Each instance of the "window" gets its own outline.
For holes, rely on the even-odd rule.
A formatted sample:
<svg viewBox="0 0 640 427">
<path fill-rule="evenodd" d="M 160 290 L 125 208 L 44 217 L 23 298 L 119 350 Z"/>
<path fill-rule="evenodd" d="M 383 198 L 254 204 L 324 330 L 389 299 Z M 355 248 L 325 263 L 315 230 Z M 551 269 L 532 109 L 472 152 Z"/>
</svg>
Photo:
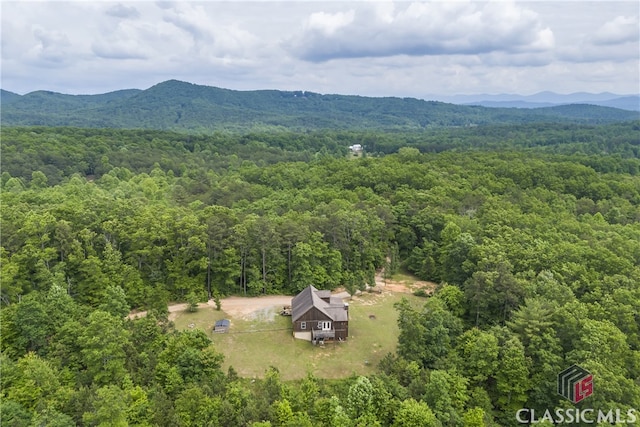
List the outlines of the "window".
<svg viewBox="0 0 640 427">
<path fill-rule="evenodd" d="M 318 329 L 320 329 L 324 331 L 328 331 L 331 330 L 331 322 L 329 321 L 319 321 L 318 324 Z"/>
<path fill-rule="evenodd" d="M 301 330 L 305 330 L 306 328 L 306 322 L 301 322 L 300 324 L 300 328 Z"/>
</svg>

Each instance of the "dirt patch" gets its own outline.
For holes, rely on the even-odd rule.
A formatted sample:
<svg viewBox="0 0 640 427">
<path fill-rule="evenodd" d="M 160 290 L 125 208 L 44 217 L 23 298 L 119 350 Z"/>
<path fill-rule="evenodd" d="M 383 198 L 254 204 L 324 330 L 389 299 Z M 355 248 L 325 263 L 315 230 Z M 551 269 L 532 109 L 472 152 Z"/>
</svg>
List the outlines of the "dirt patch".
<svg viewBox="0 0 640 427">
<path fill-rule="evenodd" d="M 221 299 L 221 309 L 232 317 L 248 319 L 273 320 L 274 316 L 279 313 L 283 306 L 291 304 L 292 296 L 272 295 L 273 296 L 250 297 L 239 297 L 235 296 Z M 187 311 L 189 304 L 183 303 L 169 305 L 168 308 L 169 313 L 168 320 L 175 320 L 179 312 Z M 129 314 L 128 317 L 131 320 L 147 316 L 147 311 L 137 311 Z M 198 308 L 216 307 L 214 299 L 204 303 L 199 303 Z"/>
<path fill-rule="evenodd" d="M 397 281 L 384 278 L 384 268 L 380 271 L 376 273 L 375 280 L 375 287 L 384 291 L 396 293 L 412 293 L 419 289 L 425 289 L 426 294 L 434 294 L 437 284 L 433 282 L 423 281 L 412 281 L 408 284 L 405 280 Z"/>
<path fill-rule="evenodd" d="M 397 293 L 412 293 L 412 291 L 411 287 L 406 284 L 402 282 L 396 282 L 388 281 L 386 285 L 382 285 L 382 289 L 392 292 Z"/>
<path fill-rule="evenodd" d="M 231 317 L 240 318 L 247 320 L 273 321 L 283 307 L 291 304 L 292 296 L 269 295 L 257 297 L 244 297 L 234 296 L 221 299 L 221 309 Z M 419 289 L 424 288 L 429 295 L 434 292 L 437 286 L 434 282 L 416 281 L 409 285 L 403 281 L 384 280 L 380 272 L 376 277 L 375 295 L 383 295 L 387 293 L 405 293 L 410 294 Z M 169 320 L 175 320 L 179 312 L 185 311 L 189 308 L 187 303 L 168 305 Z M 337 290 L 331 295 L 345 299 L 350 297 L 343 287 Z M 131 312 L 127 318 L 132 319 L 146 317 L 147 311 Z M 200 308 L 215 307 L 214 299 L 207 302 L 198 304 Z M 375 304 L 371 301 L 364 304 Z M 363 294 L 359 292 L 354 297 Z"/>
<path fill-rule="evenodd" d="M 242 319 L 249 320 L 256 320 L 262 322 L 274 322 L 276 317 L 280 316 L 282 309 L 282 305 L 274 305 L 272 306 L 258 309 L 250 313 L 244 315 Z"/>
<path fill-rule="evenodd" d="M 376 286 L 385 291 L 396 293 L 412 293 L 419 289 L 424 289 L 427 294 L 432 294 L 436 290 L 437 284 L 433 282 L 423 281 L 416 281 L 410 284 L 403 281 L 395 281 L 387 280 L 386 284 L 380 283 Z"/>
<path fill-rule="evenodd" d="M 285 305 L 291 305 L 292 296 L 269 295 L 271 296 L 251 297 L 229 297 L 221 300 L 221 309 L 232 317 L 242 318 L 248 320 L 258 319 L 263 320 L 273 320 L 274 318 Z"/>
</svg>

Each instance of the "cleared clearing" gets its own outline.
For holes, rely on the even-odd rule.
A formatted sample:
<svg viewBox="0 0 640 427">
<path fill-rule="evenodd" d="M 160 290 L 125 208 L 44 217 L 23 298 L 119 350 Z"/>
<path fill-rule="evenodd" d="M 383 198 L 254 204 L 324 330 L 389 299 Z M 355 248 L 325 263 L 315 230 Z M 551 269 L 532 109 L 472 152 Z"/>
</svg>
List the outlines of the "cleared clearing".
<svg viewBox="0 0 640 427">
<path fill-rule="evenodd" d="M 235 297 L 223 299 L 221 312 L 206 304 L 193 314 L 187 311 L 173 311 L 172 316 L 177 329 L 196 328 L 204 330 L 213 341 L 215 346 L 225 357 L 224 367 L 232 366 L 242 377 L 262 377 L 269 366 L 276 366 L 285 380 L 304 378 L 309 371 L 320 378 L 340 378 L 354 374 L 369 374 L 374 372 L 378 363 L 387 353 L 395 351 L 398 336 L 397 315 L 394 304 L 404 296 L 417 305 L 423 304 L 424 299 L 410 295 L 410 288 L 398 282 L 379 293 L 365 293 L 344 300 L 350 303 L 349 341 L 343 343 L 327 344 L 323 347 L 315 346 L 308 342 L 293 339 L 291 329 L 291 318 L 278 315 L 283 305 L 290 303 L 291 297 L 269 296 L 254 298 Z M 230 333 L 216 334 L 211 330 L 216 321 L 225 318 L 231 321 Z"/>
</svg>

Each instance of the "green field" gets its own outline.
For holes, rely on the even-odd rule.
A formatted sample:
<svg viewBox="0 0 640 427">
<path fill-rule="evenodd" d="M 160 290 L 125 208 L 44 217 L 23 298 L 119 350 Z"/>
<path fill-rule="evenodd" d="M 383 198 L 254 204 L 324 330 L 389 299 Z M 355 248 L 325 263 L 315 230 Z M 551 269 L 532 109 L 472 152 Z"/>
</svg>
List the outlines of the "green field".
<svg viewBox="0 0 640 427">
<path fill-rule="evenodd" d="M 291 318 L 275 314 L 276 307 L 271 310 L 260 310 L 254 319 L 233 318 L 224 312 L 209 308 L 200 308 L 196 313 L 180 312 L 174 321 L 177 329 L 185 329 L 191 327 L 203 329 L 212 339 L 217 350 L 225 356 L 224 367 L 232 366 L 242 377 L 262 377 L 270 365 L 278 368 L 284 380 L 304 378 L 309 371 L 319 378 L 342 378 L 352 374 L 365 375 L 374 373 L 379 362 L 387 353 L 395 351 L 398 337 L 397 314 L 393 305 L 404 296 L 417 305 L 422 304 L 425 300 L 408 294 L 386 292 L 382 294 L 366 293 L 354 298 L 350 301 L 349 341 L 341 343 L 330 343 L 322 347 L 314 346 L 309 342 L 293 339 L 291 329 Z M 215 321 L 228 317 L 231 321 L 231 330 L 225 334 L 214 334 L 211 329 Z"/>
</svg>

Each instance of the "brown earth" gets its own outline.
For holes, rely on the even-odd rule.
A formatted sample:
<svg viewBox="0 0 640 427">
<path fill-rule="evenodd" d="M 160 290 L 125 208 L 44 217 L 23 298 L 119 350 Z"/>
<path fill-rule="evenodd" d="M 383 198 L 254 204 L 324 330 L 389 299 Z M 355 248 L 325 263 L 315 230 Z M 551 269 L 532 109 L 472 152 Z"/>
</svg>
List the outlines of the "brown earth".
<svg viewBox="0 0 640 427">
<path fill-rule="evenodd" d="M 251 297 L 243 297 L 233 296 L 221 299 L 221 308 L 229 315 L 235 317 L 246 317 L 257 311 L 276 306 L 290 305 L 292 296 L 270 295 L 269 296 Z M 169 316 L 169 320 L 174 320 L 178 312 L 186 311 L 188 307 L 188 303 L 173 304 L 168 306 Z M 131 312 L 127 318 L 131 319 L 146 317 L 147 311 Z M 215 301 L 212 299 L 205 303 L 200 303 L 198 306 L 202 308 L 210 307 L 215 308 Z"/>
<path fill-rule="evenodd" d="M 269 296 L 251 297 L 245 297 L 233 296 L 225 298 L 221 300 L 221 307 L 230 317 L 244 318 L 248 319 L 256 316 L 260 314 L 259 312 L 274 308 L 278 309 L 286 305 L 291 305 L 292 296 L 276 295 L 267 295 Z M 403 281 L 384 280 L 381 272 L 376 275 L 376 286 L 370 290 L 375 292 L 386 293 L 384 292 L 399 293 L 411 293 L 418 289 L 423 288 L 430 294 L 435 290 L 436 284 L 432 282 L 420 281 L 416 281 L 409 284 Z M 189 304 L 183 303 L 173 304 L 168 306 L 169 316 L 169 320 L 175 320 L 177 313 L 187 310 Z M 131 319 L 146 317 L 147 311 L 131 312 L 127 318 Z M 349 294 L 341 288 L 335 291 L 332 295 L 344 298 L 349 298 Z M 202 308 L 211 307 L 215 308 L 215 303 L 213 299 L 205 303 L 200 303 L 198 307 Z"/>
</svg>

